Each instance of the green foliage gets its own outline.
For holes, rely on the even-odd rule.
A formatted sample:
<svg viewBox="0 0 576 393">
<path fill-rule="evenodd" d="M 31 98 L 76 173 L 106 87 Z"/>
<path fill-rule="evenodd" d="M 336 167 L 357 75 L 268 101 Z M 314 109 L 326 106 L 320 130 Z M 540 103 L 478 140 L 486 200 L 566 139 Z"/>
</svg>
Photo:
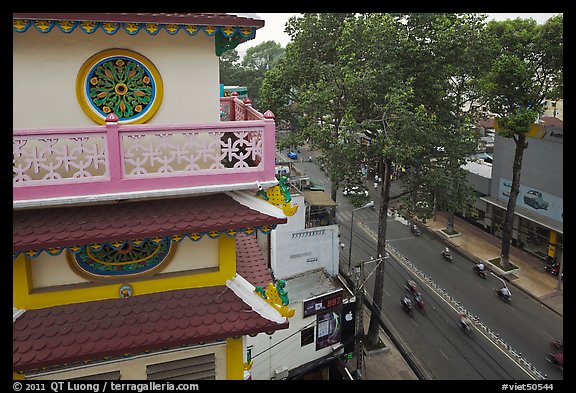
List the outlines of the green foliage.
<svg viewBox="0 0 576 393">
<path fill-rule="evenodd" d="M 284 53 L 284 49 L 277 43 L 273 41 L 266 41 L 256 46 L 249 48 L 241 63 L 237 50 L 231 50 L 224 52 L 220 57 L 220 83 L 227 85 L 231 85 L 246 86 L 248 90 L 248 96 L 252 101 L 252 105 L 256 108 L 267 108 L 261 111 L 270 110 L 260 102 L 260 92 L 264 76 L 268 71 L 273 69 L 275 65 Z"/>
</svg>

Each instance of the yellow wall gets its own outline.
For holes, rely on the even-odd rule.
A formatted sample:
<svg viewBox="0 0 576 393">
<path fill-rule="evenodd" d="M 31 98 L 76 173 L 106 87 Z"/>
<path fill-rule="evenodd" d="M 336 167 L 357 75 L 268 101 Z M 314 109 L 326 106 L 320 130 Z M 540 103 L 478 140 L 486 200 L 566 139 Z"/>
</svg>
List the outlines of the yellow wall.
<svg viewBox="0 0 576 393">
<path fill-rule="evenodd" d="M 181 275 L 170 277 L 153 276 L 147 280 L 109 284 L 88 284 L 88 286 L 57 290 L 56 288 L 39 291 L 33 291 L 34 286 L 31 266 L 34 262 L 21 255 L 16 258 L 13 263 L 13 306 L 19 309 L 37 309 L 59 305 L 117 298 L 119 297 L 119 288 L 125 284 L 131 284 L 133 289 L 133 296 L 160 292 L 171 290 L 223 285 L 236 274 L 236 248 L 235 239 L 222 234 L 218 239 L 219 245 L 219 270 L 215 272 Z"/>
<path fill-rule="evenodd" d="M 227 338 L 227 380 L 244 380 L 243 348 L 243 342 L 241 337 L 237 338 Z"/>
</svg>

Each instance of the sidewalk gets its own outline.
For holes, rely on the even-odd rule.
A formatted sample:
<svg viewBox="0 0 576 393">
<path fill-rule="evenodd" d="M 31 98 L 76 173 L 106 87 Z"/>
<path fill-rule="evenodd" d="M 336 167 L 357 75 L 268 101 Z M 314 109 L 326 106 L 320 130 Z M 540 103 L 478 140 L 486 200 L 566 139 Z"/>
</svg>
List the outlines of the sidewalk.
<svg viewBox="0 0 576 393">
<path fill-rule="evenodd" d="M 515 247 L 510 247 L 510 261 L 521 269 L 519 271 L 504 278 L 517 288 L 526 292 L 559 314 L 563 316 L 563 282 L 560 290 L 557 290 L 558 278 L 544 271 L 545 262 Z M 449 238 L 438 232 L 446 227 L 447 221 L 447 214 L 441 212 L 436 214 L 436 219 L 420 225 L 425 230 L 432 231 L 445 241 L 447 246 L 474 261 L 478 259 L 491 259 L 500 255 L 501 239 L 491 235 L 479 228 L 457 217 L 454 218 L 454 229 L 462 234 L 460 236 Z M 368 380 L 417 380 L 418 378 L 387 335 L 381 330 L 380 335 L 386 346 L 384 350 L 371 353 L 365 353 L 363 379 Z M 365 334 L 368 330 L 369 314 L 364 315 Z"/>
<path fill-rule="evenodd" d="M 559 314 L 563 316 L 563 281 L 558 291 L 558 276 L 554 276 L 544 270 L 546 262 L 518 248 L 511 246 L 509 258 L 512 263 L 519 267 L 519 271 L 503 277 L 513 285 L 529 294 Z M 436 234 L 445 241 L 447 246 L 473 260 L 481 259 L 486 260 L 500 256 L 501 248 L 501 239 L 488 233 L 458 217 L 454 217 L 454 229 L 462 234 L 459 236 L 448 238 L 438 231 L 446 228 L 447 222 L 447 212 L 438 212 L 435 220 L 427 220 L 426 224 L 420 225 Z"/>
</svg>

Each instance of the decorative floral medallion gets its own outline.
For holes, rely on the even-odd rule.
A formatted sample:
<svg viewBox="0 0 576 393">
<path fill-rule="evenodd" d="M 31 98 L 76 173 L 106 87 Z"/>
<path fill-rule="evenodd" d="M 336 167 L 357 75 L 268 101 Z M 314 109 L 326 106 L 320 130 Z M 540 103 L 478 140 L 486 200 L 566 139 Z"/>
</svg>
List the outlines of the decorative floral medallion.
<svg viewBox="0 0 576 393">
<path fill-rule="evenodd" d="M 88 59 L 81 68 L 77 76 L 76 91 L 78 102 L 86 114 L 99 124 L 105 124 L 106 115 L 113 113 L 117 115 L 120 123 L 143 123 L 150 119 L 156 112 L 161 104 L 163 93 L 163 87 L 161 77 L 154 65 L 142 55 L 128 50 L 118 49 L 110 49 L 98 53 Z"/>
<path fill-rule="evenodd" d="M 77 252 L 68 254 L 68 259 L 71 266 L 78 274 L 92 281 L 107 281 L 149 275 L 164 267 L 169 261 L 176 245 L 168 237 L 157 242 L 148 239 L 137 245 L 132 242 L 126 242 L 116 248 L 112 245 L 107 243 L 97 250 L 92 247 L 83 247 Z"/>
</svg>

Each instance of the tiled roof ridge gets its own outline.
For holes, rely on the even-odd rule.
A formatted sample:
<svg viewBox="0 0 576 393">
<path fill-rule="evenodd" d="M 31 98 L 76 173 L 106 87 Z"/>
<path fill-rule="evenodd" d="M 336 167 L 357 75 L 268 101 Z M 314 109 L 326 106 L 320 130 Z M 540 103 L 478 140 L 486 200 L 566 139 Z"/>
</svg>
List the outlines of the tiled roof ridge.
<svg viewBox="0 0 576 393">
<path fill-rule="evenodd" d="M 286 322 L 286 318 L 284 317 L 275 309 L 262 298 L 255 293 L 255 287 L 241 276 L 237 274 L 232 280 L 227 280 L 226 286 L 230 289 L 249 306 L 252 310 L 256 312 L 261 316 L 273 322 L 280 323 Z"/>
</svg>

